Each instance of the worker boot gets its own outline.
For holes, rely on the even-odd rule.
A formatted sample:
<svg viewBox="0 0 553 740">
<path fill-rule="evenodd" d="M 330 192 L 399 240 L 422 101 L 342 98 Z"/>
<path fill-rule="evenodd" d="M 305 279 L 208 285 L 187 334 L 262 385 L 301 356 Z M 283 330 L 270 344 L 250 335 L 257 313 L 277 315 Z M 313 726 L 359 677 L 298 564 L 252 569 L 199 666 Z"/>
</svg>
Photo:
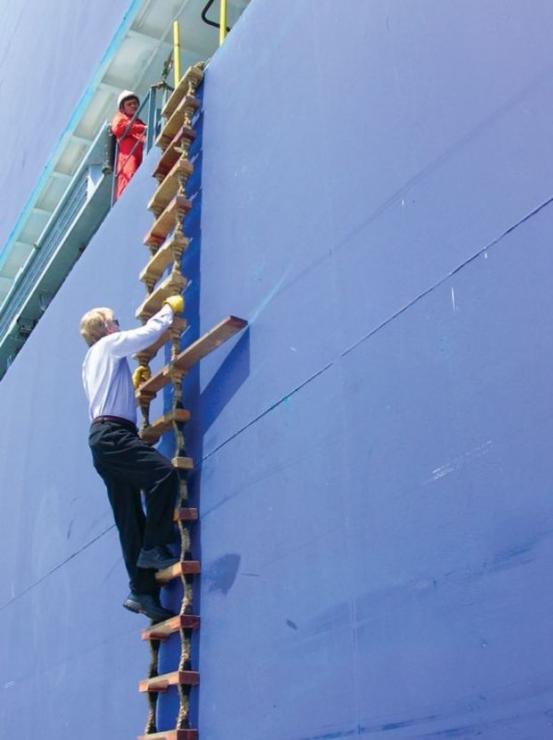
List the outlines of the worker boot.
<svg viewBox="0 0 553 740">
<path fill-rule="evenodd" d="M 138 594 L 131 591 L 123 604 L 123 607 L 135 613 L 139 613 L 143 614 L 155 622 L 163 621 L 175 616 L 175 613 L 163 607 L 160 602 L 158 594 Z"/>
<path fill-rule="evenodd" d="M 149 549 L 141 548 L 137 562 L 137 567 L 145 569 L 152 569 L 157 570 L 167 568 L 179 562 L 179 558 L 173 555 L 167 546 L 161 545 Z"/>
</svg>

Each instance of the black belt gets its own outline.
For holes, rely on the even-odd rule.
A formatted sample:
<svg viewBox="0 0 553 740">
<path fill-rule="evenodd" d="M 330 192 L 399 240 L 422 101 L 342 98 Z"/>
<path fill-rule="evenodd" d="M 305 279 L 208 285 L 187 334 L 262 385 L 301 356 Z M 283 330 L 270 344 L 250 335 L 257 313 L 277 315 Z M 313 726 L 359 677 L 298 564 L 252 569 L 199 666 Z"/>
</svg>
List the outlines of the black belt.
<svg viewBox="0 0 553 740">
<path fill-rule="evenodd" d="M 115 416 L 104 415 L 96 417 L 92 420 L 92 424 L 105 422 L 117 424 L 128 428 L 133 431 L 137 432 L 137 428 L 135 424 L 129 420 L 124 418 Z"/>
</svg>

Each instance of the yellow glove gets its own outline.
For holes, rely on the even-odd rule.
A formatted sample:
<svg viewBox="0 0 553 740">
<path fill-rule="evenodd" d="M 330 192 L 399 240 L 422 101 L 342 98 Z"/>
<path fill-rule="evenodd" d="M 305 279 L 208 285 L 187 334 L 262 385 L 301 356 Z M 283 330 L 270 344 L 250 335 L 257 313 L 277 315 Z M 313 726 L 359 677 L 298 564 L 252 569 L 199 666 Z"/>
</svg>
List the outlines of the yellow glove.
<svg viewBox="0 0 553 740">
<path fill-rule="evenodd" d="M 184 301 L 182 295 L 173 295 L 165 299 L 164 303 L 170 306 L 174 314 L 182 313 L 184 309 Z"/>
<path fill-rule="evenodd" d="M 139 365 L 133 373 L 132 376 L 132 382 L 135 389 L 137 389 L 145 382 L 150 379 L 151 375 L 151 371 L 147 366 L 143 365 Z"/>
</svg>

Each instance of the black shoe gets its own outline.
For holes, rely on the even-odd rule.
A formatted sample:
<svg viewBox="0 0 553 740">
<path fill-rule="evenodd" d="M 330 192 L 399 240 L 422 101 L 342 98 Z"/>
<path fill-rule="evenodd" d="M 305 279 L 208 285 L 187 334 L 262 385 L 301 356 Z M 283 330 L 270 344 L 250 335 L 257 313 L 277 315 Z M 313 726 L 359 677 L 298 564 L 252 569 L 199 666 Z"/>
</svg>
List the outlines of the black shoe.
<svg viewBox="0 0 553 740">
<path fill-rule="evenodd" d="M 123 604 L 123 607 L 135 613 L 139 613 L 143 614 L 155 622 L 160 622 L 175 616 L 175 613 L 170 610 L 164 608 L 161 604 L 157 595 L 149 594 L 137 594 L 131 591 Z"/>
<path fill-rule="evenodd" d="M 174 556 L 166 546 L 163 545 L 148 549 L 141 548 L 137 562 L 137 566 L 144 569 L 153 569 L 157 570 L 167 568 L 179 562 L 179 558 Z"/>
</svg>

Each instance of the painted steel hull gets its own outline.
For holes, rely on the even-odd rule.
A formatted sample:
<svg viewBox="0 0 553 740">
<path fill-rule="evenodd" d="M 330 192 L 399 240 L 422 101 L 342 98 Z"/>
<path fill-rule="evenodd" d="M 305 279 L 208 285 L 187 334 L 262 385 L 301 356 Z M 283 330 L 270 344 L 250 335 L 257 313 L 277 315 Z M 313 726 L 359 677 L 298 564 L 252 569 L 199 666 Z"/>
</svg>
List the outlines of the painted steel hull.
<svg viewBox="0 0 553 740">
<path fill-rule="evenodd" d="M 190 452 L 197 462 L 192 497 L 201 514 L 193 549 L 203 566 L 198 601 L 202 620 L 194 658 L 202 679 L 192 707 L 202 740 L 326 740 L 351 737 L 400 738 L 483 737 L 495 740 L 543 740 L 551 735 L 553 519 L 550 392 L 553 336 L 551 164 L 553 160 L 550 4 L 485 3 L 394 2 L 309 3 L 254 1 L 207 70 L 197 151 L 201 193 L 185 224 L 195 236 L 184 259 L 192 339 L 231 313 L 249 319 L 249 332 L 208 358 L 188 379 Z M 0 385 L 4 424 L 0 428 L 0 539 L 4 573 L 1 583 L 0 725 L 7 736 L 50 738 L 129 738 L 140 734 L 147 709 L 135 686 L 146 674 L 148 654 L 140 639 L 141 620 L 124 612 L 125 578 L 108 504 L 86 447 L 87 417 L 79 376 L 84 347 L 78 335 L 78 317 L 93 305 L 114 305 L 122 324 L 134 325 L 133 312 L 144 298 L 138 275 L 148 256 L 140 241 L 152 222 L 144 207 L 154 189 L 153 151 L 80 260 Z M 177 702 L 174 688 L 159 699 L 160 729 L 171 728 Z M 175 670 L 176 643 L 162 648 L 162 672 Z M 164 595 L 165 604 L 178 605 L 176 587 Z"/>
</svg>

